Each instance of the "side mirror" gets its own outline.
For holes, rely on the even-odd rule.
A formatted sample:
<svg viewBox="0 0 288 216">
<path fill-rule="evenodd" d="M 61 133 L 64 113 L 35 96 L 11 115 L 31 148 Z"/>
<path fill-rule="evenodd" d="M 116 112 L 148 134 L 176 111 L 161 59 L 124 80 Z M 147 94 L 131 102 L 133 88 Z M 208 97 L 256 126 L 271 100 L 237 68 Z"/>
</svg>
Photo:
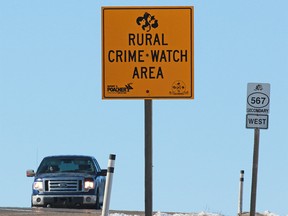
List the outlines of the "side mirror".
<svg viewBox="0 0 288 216">
<path fill-rule="evenodd" d="M 29 177 L 34 177 L 35 175 L 35 174 L 34 170 L 27 170 L 26 172 L 26 176 Z"/>
<path fill-rule="evenodd" d="M 101 176 L 107 176 L 107 169 L 102 169 L 100 173 L 98 174 Z"/>
</svg>

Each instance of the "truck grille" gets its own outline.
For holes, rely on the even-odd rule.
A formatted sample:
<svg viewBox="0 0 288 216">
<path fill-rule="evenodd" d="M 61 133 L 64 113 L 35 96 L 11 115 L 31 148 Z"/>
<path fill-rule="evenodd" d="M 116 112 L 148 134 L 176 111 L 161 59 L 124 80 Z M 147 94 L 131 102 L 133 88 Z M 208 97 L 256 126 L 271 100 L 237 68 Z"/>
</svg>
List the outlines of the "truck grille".
<svg viewBox="0 0 288 216">
<path fill-rule="evenodd" d="M 67 180 L 46 180 L 45 183 L 45 191 L 56 192 L 73 192 L 82 191 L 82 181 L 80 180 L 69 180 L 65 179 Z"/>
</svg>

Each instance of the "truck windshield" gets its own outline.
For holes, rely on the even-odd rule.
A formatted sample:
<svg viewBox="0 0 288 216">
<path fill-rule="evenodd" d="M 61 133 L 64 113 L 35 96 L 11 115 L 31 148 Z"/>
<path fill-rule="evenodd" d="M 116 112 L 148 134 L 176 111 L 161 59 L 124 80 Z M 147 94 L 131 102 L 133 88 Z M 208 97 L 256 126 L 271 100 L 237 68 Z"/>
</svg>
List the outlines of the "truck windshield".
<svg viewBox="0 0 288 216">
<path fill-rule="evenodd" d="M 58 157 L 54 157 L 50 158 L 44 158 L 40 165 L 37 172 L 38 174 L 47 173 L 71 172 L 86 173 L 93 173 L 95 172 L 95 168 L 93 163 L 91 159 L 89 158 L 72 158 L 62 157 L 64 158 Z"/>
</svg>

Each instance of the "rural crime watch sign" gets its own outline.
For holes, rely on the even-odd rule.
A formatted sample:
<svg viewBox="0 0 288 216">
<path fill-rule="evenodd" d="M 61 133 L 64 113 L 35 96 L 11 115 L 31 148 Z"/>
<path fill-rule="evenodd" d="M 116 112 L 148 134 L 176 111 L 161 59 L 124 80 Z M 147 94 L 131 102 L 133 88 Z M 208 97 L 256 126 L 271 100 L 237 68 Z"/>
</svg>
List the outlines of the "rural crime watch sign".
<svg viewBox="0 0 288 216">
<path fill-rule="evenodd" d="M 187 99 L 194 99 L 194 33 L 193 26 L 194 20 L 193 7 L 102 7 L 102 99 L 176 99 L 180 98 Z"/>
</svg>

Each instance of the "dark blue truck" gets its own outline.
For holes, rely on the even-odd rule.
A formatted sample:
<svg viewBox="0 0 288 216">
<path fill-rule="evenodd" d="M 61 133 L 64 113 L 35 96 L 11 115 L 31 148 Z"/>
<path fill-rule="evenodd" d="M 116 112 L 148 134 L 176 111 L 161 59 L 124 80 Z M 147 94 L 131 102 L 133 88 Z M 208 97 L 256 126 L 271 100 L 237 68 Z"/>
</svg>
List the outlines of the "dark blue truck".
<svg viewBox="0 0 288 216">
<path fill-rule="evenodd" d="M 93 208 L 100 209 L 103 204 L 106 176 L 107 170 L 102 170 L 95 158 L 91 156 L 69 155 L 63 155 L 59 156 L 49 156 L 44 158 L 37 169 L 36 173 L 32 170 L 26 170 L 26 177 L 34 177 L 34 181 L 32 186 L 31 207 L 56 207 L 85 208 Z"/>
</svg>

